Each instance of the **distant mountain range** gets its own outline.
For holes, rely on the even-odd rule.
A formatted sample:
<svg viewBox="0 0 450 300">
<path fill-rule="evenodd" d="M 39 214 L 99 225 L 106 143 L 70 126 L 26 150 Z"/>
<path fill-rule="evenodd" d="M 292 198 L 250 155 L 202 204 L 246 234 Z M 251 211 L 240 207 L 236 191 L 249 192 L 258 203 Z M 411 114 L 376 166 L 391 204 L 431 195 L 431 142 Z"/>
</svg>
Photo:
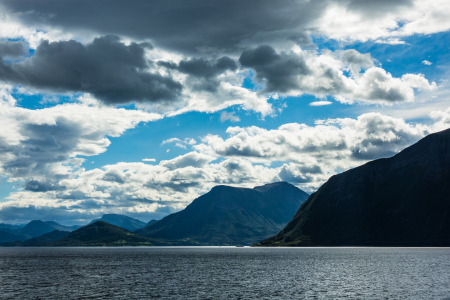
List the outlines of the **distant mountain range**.
<svg viewBox="0 0 450 300">
<path fill-rule="evenodd" d="M 34 220 L 22 227 L 17 228 L 17 227 L 13 225 L 3 224 L 4 226 L 0 231 L 0 243 L 10 242 L 17 241 L 23 241 L 46 234 L 55 230 L 61 231 L 70 232 L 79 227 L 80 226 L 64 226 L 55 222 L 51 221 L 46 221 Z"/>
<path fill-rule="evenodd" d="M 196 199 L 185 210 L 170 215 L 159 221 L 153 220 L 147 223 L 122 215 L 110 214 L 105 215 L 100 219 L 94 220 L 89 224 L 74 231 L 68 227 L 52 222 L 33 221 L 21 228 L 14 230 L 17 234 L 26 234 L 33 237 L 28 239 L 20 238 L 9 232 L 3 232 L 5 237 L 1 242 L 5 246 L 76 246 L 171 245 L 249 245 L 278 232 L 293 216 L 303 201 L 307 198 L 308 194 L 285 182 L 281 182 L 248 189 L 225 186 L 216 186 L 208 193 Z M 141 228 L 132 233 L 135 228 Z"/>
<path fill-rule="evenodd" d="M 187 241 L 199 245 L 250 245 L 275 234 L 287 224 L 303 202 L 307 199 L 309 195 L 287 182 L 279 182 L 249 189 L 226 186 L 216 186 L 211 191 L 196 199 L 182 211 L 170 215 L 155 223 L 148 225 L 142 229 L 136 231 L 136 233 L 155 239 L 159 239 L 182 243 Z"/>
<path fill-rule="evenodd" d="M 338 175 L 333 176 L 316 192 L 312 194 L 285 228 L 275 236 L 258 244 L 264 246 L 450 246 L 450 129 L 428 136 L 391 158 L 376 160 Z"/>
<path fill-rule="evenodd" d="M 34 220 L 23 226 L 18 225 L 0 224 L 0 244 L 5 244 L 9 246 L 25 246 L 36 245 L 46 243 L 63 238 L 73 231 L 80 228 L 82 226 L 65 226 L 52 221 L 46 221 Z M 126 229 L 132 231 L 143 227 L 152 222 L 157 222 L 153 220 L 147 223 L 141 221 L 127 216 L 115 214 L 105 214 L 99 219 L 93 220 L 90 224 L 100 220 L 105 221 L 109 223 Z"/>
</svg>

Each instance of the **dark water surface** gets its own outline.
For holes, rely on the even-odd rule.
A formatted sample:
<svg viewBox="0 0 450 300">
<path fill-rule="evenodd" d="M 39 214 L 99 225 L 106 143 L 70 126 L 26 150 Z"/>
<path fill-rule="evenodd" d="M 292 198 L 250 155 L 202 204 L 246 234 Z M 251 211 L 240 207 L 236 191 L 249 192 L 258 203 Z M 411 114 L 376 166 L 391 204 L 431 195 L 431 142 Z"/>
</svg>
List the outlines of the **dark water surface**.
<svg viewBox="0 0 450 300">
<path fill-rule="evenodd" d="M 144 299 L 153 298 L 182 299 L 249 299 L 253 298 L 278 299 L 331 299 L 335 298 L 360 299 L 450 299 L 450 249 L 426 248 L 272 248 L 160 247 L 130 248 L 0 248 L 0 299 Z"/>
</svg>

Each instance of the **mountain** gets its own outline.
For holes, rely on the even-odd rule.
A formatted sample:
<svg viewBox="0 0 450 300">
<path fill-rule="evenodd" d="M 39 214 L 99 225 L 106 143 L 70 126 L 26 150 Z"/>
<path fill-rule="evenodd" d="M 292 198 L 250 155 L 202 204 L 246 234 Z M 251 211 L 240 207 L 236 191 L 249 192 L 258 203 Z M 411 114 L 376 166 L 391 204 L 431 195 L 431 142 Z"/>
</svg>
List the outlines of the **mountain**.
<svg viewBox="0 0 450 300">
<path fill-rule="evenodd" d="M 8 246 L 12 247 L 25 246 L 45 246 L 47 243 L 61 239 L 67 236 L 67 235 L 71 232 L 54 230 L 54 231 L 45 234 L 41 236 L 35 237 L 24 241 L 16 240 L 18 239 L 7 241 L 9 242 L 2 242 L 1 241 L 0 246 Z"/>
<path fill-rule="evenodd" d="M 53 231 L 40 236 L 29 239 L 23 242 L 23 246 L 32 246 L 37 245 L 44 244 L 58 240 L 59 240 L 67 236 L 71 232 L 55 230 Z"/>
<path fill-rule="evenodd" d="M 73 231 L 73 227 L 64 226 L 58 223 L 51 221 L 49 221 L 33 220 L 23 227 L 15 231 L 19 234 L 21 234 L 27 238 L 24 239 L 27 239 L 43 235 L 44 234 L 48 233 L 55 230 L 63 231 L 67 231 L 69 232 Z"/>
<path fill-rule="evenodd" d="M 41 236 L 54 230 L 70 232 L 79 226 L 64 226 L 55 222 L 51 221 L 47 221 L 33 220 L 24 226 L 22 225 L 18 225 L 0 224 L 3 226 L 0 230 L 0 243 L 4 243 L 18 241 L 22 242 L 35 237 Z"/>
<path fill-rule="evenodd" d="M 143 227 L 150 225 L 157 222 L 158 220 L 153 219 L 151 220 L 144 226 Z"/>
<path fill-rule="evenodd" d="M 317 192 L 313 193 L 301 207 L 288 225 L 277 235 L 260 243 L 263 246 L 385 246 L 450 246 L 450 129 L 426 137 L 391 158 L 379 159 L 330 178 Z"/>
<path fill-rule="evenodd" d="M 253 189 L 224 186 L 216 186 L 209 192 L 196 199 L 182 211 L 170 215 L 157 222 L 135 232 L 151 238 L 175 241 L 189 241 L 201 245 L 250 245 L 260 240 L 268 237 L 276 233 L 287 224 L 302 203 L 309 195 L 287 182 L 280 182 L 257 187 Z"/>
<path fill-rule="evenodd" d="M 21 228 L 25 225 L 14 225 L 10 224 L 0 223 L 0 230 L 8 229 L 11 230 L 16 230 Z"/>
<path fill-rule="evenodd" d="M 102 221 L 97 221 L 93 223 L 80 228 L 70 233 L 65 237 L 56 241 L 46 244 L 49 246 L 121 246 L 144 245 L 151 245 L 155 244 L 148 238 L 138 235 L 118 226 Z"/>
<path fill-rule="evenodd" d="M 19 233 L 13 232 L 15 231 L 0 230 L 0 244 L 3 243 L 17 241 L 21 241 L 26 239 L 26 236 L 23 235 Z"/>
<path fill-rule="evenodd" d="M 146 223 L 141 221 L 124 215 L 114 214 L 105 214 L 99 219 L 97 219 L 90 222 L 93 223 L 97 221 L 102 221 L 110 223 L 110 224 L 118 226 L 128 230 L 129 231 L 134 231 L 143 227 L 146 226 Z"/>
</svg>

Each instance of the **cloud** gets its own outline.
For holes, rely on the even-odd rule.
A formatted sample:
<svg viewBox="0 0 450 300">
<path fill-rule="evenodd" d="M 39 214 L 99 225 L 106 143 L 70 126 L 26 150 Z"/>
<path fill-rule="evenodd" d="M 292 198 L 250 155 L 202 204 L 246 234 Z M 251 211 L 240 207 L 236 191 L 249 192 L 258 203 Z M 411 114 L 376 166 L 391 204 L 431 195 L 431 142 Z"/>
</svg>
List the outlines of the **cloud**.
<svg viewBox="0 0 450 300">
<path fill-rule="evenodd" d="M 422 61 L 422 64 L 427 65 L 432 65 L 432 62 L 428 61 L 429 60 L 426 60 Z"/>
<path fill-rule="evenodd" d="M 156 159 L 152 158 L 145 158 L 141 160 L 144 162 L 156 162 Z"/>
<path fill-rule="evenodd" d="M 202 58 L 197 59 L 183 60 L 176 64 L 171 63 L 159 62 L 160 65 L 165 66 L 171 69 L 176 69 L 182 73 L 188 74 L 197 77 L 208 79 L 216 76 L 228 70 L 235 71 L 237 70 L 237 63 L 232 59 L 226 56 L 225 56 L 215 61 L 213 61 Z"/>
<path fill-rule="evenodd" d="M 406 45 L 404 44 L 410 45 L 403 41 L 397 38 L 390 38 L 386 40 L 380 39 L 382 40 L 377 40 L 374 42 L 381 44 L 399 45 Z"/>
<path fill-rule="evenodd" d="M 220 84 L 217 79 L 218 76 L 228 71 L 235 72 L 238 68 L 236 61 L 226 56 L 214 61 L 203 58 L 195 58 L 187 60 L 181 60 L 178 64 L 171 62 L 159 61 L 158 65 L 166 68 L 170 70 L 176 70 L 181 73 L 189 76 L 186 81 L 185 84 L 190 86 L 191 89 L 198 91 L 203 91 L 216 92 Z"/>
<path fill-rule="evenodd" d="M 28 54 L 29 49 L 27 43 L 22 41 L 0 41 L 0 57 L 4 58 L 13 59 L 19 59 L 23 57 Z"/>
<path fill-rule="evenodd" d="M 44 2 L 24 0 L 3 0 L 4 10 L 28 25 L 47 29 L 52 28 L 61 28 L 65 31 L 92 32 L 103 34 L 112 32 L 139 40 L 150 39 L 156 46 L 185 53 L 206 52 L 214 52 L 218 50 L 233 50 L 243 45 L 250 47 L 264 43 L 277 43 L 281 40 L 296 43 L 310 43 L 308 33 L 341 40 L 362 40 L 395 37 L 416 34 L 427 34 L 446 31 L 450 28 L 449 17 L 449 5 L 447 0 L 437 0 L 432 3 L 417 0 L 393 1 L 380 0 L 376 1 L 343 0 L 321 1 L 289 1 L 251 0 L 243 2 L 238 0 L 222 1 L 216 0 L 210 1 L 192 0 L 188 2 L 178 2 L 159 0 L 150 2 L 142 0 L 133 1 L 133 5 L 116 0 L 100 0 L 93 2 L 88 0 L 68 1 L 49 0 Z"/>
<path fill-rule="evenodd" d="M 314 126 L 295 123 L 285 124 L 276 129 L 268 130 L 254 126 L 246 127 L 230 127 L 226 130 L 230 137 L 224 139 L 216 135 L 208 135 L 202 139 L 201 143 L 194 147 L 197 151 L 226 158 L 241 158 L 256 164 L 270 165 L 274 163 L 284 162 L 283 166 L 272 169 L 277 171 L 278 180 L 285 180 L 297 183 L 303 188 L 309 190 L 316 188 L 332 175 L 377 158 L 393 156 L 406 147 L 414 143 L 427 134 L 445 129 L 450 126 L 449 117 L 450 109 L 444 112 L 436 112 L 431 115 L 433 119 L 432 125 L 416 124 L 410 124 L 401 119 L 387 116 L 377 113 L 370 113 L 364 114 L 355 119 L 331 119 L 320 121 Z"/>
<path fill-rule="evenodd" d="M 30 189 L 20 190 L 9 195 L 6 202 L 0 203 L 1 218 L 28 220 L 29 216 L 44 216 L 52 214 L 57 216 L 65 214 L 73 222 L 78 219 L 88 219 L 105 211 L 125 214 L 141 218 L 153 216 L 161 217 L 184 208 L 194 199 L 219 184 L 247 187 L 283 180 L 290 182 L 309 192 L 314 191 L 332 175 L 362 164 L 369 160 L 393 155 L 430 133 L 448 128 L 450 124 L 450 109 L 444 111 L 434 112 L 431 116 L 430 125 L 408 123 L 403 120 L 376 113 L 364 114 L 355 119 L 330 119 L 319 121 L 313 126 L 295 123 L 285 124 L 276 129 L 270 130 L 254 126 L 248 127 L 229 127 L 227 131 L 229 137 L 225 139 L 214 135 L 206 135 L 200 143 L 194 144 L 194 150 L 169 160 L 163 160 L 159 164 L 133 163 L 118 163 L 91 170 L 78 169 L 73 176 L 66 176 L 56 181 L 57 173 L 47 173 L 44 180 L 29 181 Z M 58 186 L 52 186 L 50 182 L 58 182 Z"/>
<path fill-rule="evenodd" d="M 353 49 L 349 49 L 351 50 L 346 50 L 341 52 L 342 61 L 348 65 L 353 73 L 353 74 L 357 74 L 362 70 L 367 69 L 374 66 L 374 63 L 372 58 L 370 54 L 363 54 Z"/>
<path fill-rule="evenodd" d="M 312 102 L 308 105 L 313 106 L 323 106 L 330 105 L 333 103 L 329 101 L 314 101 L 316 102 Z"/>
<path fill-rule="evenodd" d="M 135 127 L 138 123 L 158 120 L 161 116 L 140 111 L 90 105 L 80 103 L 66 104 L 38 110 L 32 110 L 16 107 L 12 104 L 0 101 L 0 126 L 4 129 L 0 134 L 0 173 L 11 181 L 24 180 L 26 190 L 33 191 L 47 191 L 60 189 L 60 180 L 71 176 L 75 176 L 84 160 L 79 156 L 92 156 L 105 152 L 110 143 L 107 137 L 118 137 L 126 130 Z"/>
<path fill-rule="evenodd" d="M 344 103 L 362 102 L 391 104 L 397 102 L 414 102 L 414 89 L 425 90 L 432 90 L 436 88 L 435 82 L 430 84 L 422 74 L 405 74 L 400 78 L 396 78 L 382 68 L 374 66 L 374 62 L 370 55 L 360 53 L 355 50 L 338 51 L 334 53 L 327 51 L 321 54 L 311 51 L 283 52 L 277 53 L 271 46 L 261 46 L 243 52 L 239 60 L 243 66 L 253 69 L 255 73 L 255 80 L 263 85 L 262 93 L 279 93 L 283 95 L 294 95 L 311 94 L 317 97 L 332 96 L 337 100 Z M 351 70 L 349 77 L 344 74 L 345 70 Z"/>
<path fill-rule="evenodd" d="M 238 122 L 241 121 L 239 117 L 235 115 L 235 112 L 228 112 L 224 111 L 221 113 L 220 120 L 222 123 L 226 121 L 234 122 Z"/>
<path fill-rule="evenodd" d="M 166 140 L 164 140 L 161 144 L 161 146 L 167 144 L 171 143 L 175 143 L 175 147 L 176 146 L 180 148 L 187 149 L 187 146 L 191 146 L 196 144 L 196 140 L 191 138 L 185 138 L 184 140 L 174 137 L 175 138 L 170 138 Z"/>
<path fill-rule="evenodd" d="M 335 1 L 331 1 L 329 5 L 325 7 L 320 17 L 315 20 L 314 24 L 323 35 L 333 39 L 349 41 L 360 41 L 377 40 L 391 44 L 403 44 L 398 38 L 415 34 L 429 34 L 447 31 L 450 27 L 449 14 L 450 3 L 444 0 L 438 0 L 431 3 L 419 0 L 409 1 L 381 1 L 370 1 L 373 4 L 368 4 L 369 1 L 347 1 L 343 2 Z"/>
<path fill-rule="evenodd" d="M 188 167 L 188 166 L 196 168 L 201 168 L 212 161 L 216 160 L 216 157 L 195 152 L 190 152 L 190 153 L 180 156 L 170 160 L 165 160 L 161 161 L 160 165 L 165 167 L 171 170 Z"/>
<path fill-rule="evenodd" d="M 149 102 L 175 100 L 179 95 L 182 89 L 181 84 L 166 76 L 149 72 L 149 64 L 145 57 L 145 49 L 149 45 L 133 43 L 126 45 L 120 41 L 117 36 L 109 35 L 94 39 L 92 43 L 85 45 L 73 40 L 57 42 L 44 41 L 38 46 L 34 55 L 23 61 L 7 65 L 0 60 L 0 80 L 42 90 L 49 90 L 57 92 L 79 92 L 90 93 L 105 103 L 112 104 L 126 103 L 131 101 L 142 102 Z"/>
<path fill-rule="evenodd" d="M 212 51 L 219 49 L 235 49 L 240 42 L 256 37 L 261 36 L 265 39 L 282 36 L 294 41 L 300 42 L 304 40 L 304 33 L 297 29 L 306 25 L 319 15 L 324 4 L 319 2 L 291 2 L 284 5 L 267 0 L 259 1 L 253 0 L 244 2 L 235 0 L 225 2 L 216 0 L 206 2 L 199 0 L 193 0 L 185 3 L 159 0 L 150 2 L 141 0 L 135 1 L 130 5 L 116 0 L 110 1 L 102 0 L 93 2 L 85 0 L 60 2 L 51 0 L 44 3 L 22 0 L 12 1 L 4 0 L 5 9 L 28 25 L 63 28 L 70 31 L 92 31 L 103 34 L 112 32 L 137 39 L 151 39 L 156 46 L 183 52 Z"/>
<path fill-rule="evenodd" d="M 240 56 L 239 61 L 243 67 L 251 68 L 255 70 L 257 79 L 265 83 L 265 92 L 287 92 L 299 89 L 298 77 L 310 74 L 311 72 L 302 56 L 291 53 L 287 53 L 283 52 L 278 55 L 272 47 L 265 45 L 256 48 L 244 51 Z"/>
</svg>

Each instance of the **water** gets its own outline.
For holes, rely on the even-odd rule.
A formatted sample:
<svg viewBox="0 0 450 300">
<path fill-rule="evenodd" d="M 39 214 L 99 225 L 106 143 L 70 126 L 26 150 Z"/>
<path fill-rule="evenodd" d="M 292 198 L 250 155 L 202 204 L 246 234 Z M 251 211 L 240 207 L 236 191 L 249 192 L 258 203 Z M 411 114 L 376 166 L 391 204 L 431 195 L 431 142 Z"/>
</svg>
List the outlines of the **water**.
<svg viewBox="0 0 450 300">
<path fill-rule="evenodd" d="M 378 248 L 263 248 L 185 247 L 162 248 L 158 247 L 126 248 L 0 248 L 0 299 L 146 299 L 150 298 L 175 299 L 251 299 L 255 298 L 270 299 L 331 299 L 335 298 L 360 299 L 450 299 L 450 249 Z"/>
</svg>

